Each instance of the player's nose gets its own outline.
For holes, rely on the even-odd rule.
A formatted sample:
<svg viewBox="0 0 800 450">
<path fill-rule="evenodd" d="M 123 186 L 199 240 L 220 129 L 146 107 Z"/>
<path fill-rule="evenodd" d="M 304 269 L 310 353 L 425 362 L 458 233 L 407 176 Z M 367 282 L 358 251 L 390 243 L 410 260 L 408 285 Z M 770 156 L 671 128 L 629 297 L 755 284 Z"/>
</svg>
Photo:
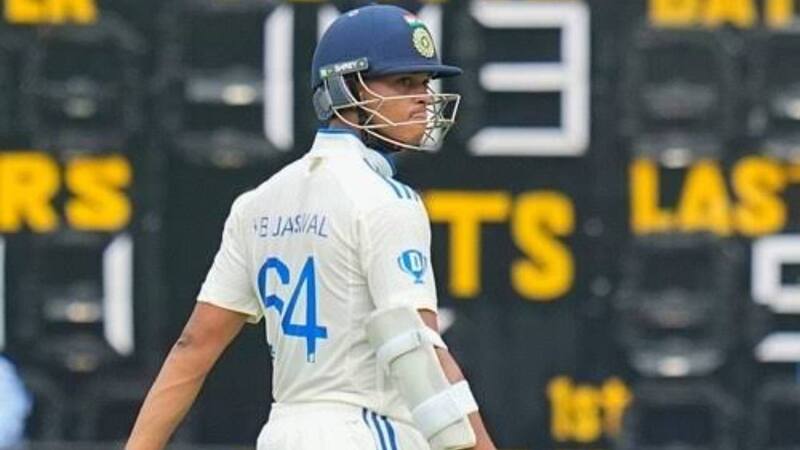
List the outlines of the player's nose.
<svg viewBox="0 0 800 450">
<path fill-rule="evenodd" d="M 427 106 L 432 103 L 432 96 L 425 90 L 422 91 L 417 93 L 418 97 L 415 97 L 415 103 L 425 106 Z"/>
</svg>

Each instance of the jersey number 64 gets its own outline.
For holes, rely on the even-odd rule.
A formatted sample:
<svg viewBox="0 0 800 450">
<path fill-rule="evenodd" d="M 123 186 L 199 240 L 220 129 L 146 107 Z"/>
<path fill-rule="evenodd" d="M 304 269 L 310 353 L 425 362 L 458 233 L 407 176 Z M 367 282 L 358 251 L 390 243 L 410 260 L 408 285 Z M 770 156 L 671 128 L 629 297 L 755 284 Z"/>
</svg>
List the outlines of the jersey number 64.
<svg viewBox="0 0 800 450">
<path fill-rule="evenodd" d="M 288 305 L 282 298 L 268 290 L 269 278 L 271 274 L 277 275 L 279 283 L 287 287 L 292 283 L 291 270 L 281 259 L 274 257 L 269 257 L 261 267 L 258 274 L 258 289 L 261 300 L 267 309 L 275 308 L 281 318 L 281 329 L 285 335 L 305 338 L 307 362 L 315 362 L 317 339 L 327 339 L 327 328 L 317 324 L 317 302 L 314 258 L 309 256 L 300 271 L 299 276 L 293 288 Z M 305 323 L 296 323 L 291 320 L 301 296 L 305 298 Z"/>
</svg>

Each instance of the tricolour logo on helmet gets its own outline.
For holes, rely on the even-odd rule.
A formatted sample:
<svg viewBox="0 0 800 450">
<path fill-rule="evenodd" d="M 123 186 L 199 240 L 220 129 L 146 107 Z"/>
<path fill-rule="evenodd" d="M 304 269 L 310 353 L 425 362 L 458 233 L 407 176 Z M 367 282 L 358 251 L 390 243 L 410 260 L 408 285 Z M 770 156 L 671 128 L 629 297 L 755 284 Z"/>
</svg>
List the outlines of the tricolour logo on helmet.
<svg viewBox="0 0 800 450">
<path fill-rule="evenodd" d="M 414 28 L 419 27 L 424 27 L 424 23 L 418 18 L 412 14 L 408 14 L 404 16 L 404 18 L 410 27 Z"/>
</svg>

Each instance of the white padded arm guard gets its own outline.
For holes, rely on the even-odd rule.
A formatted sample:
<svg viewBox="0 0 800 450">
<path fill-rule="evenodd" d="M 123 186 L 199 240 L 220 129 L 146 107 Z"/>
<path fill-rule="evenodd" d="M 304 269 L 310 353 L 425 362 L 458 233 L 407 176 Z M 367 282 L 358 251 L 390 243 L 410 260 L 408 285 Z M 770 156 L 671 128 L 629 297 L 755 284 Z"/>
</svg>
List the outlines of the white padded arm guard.
<svg viewBox="0 0 800 450">
<path fill-rule="evenodd" d="M 376 311 L 371 315 L 366 324 L 367 337 L 381 364 L 388 372 L 411 410 L 415 424 L 429 442 L 434 450 L 455 450 L 475 446 L 476 438 L 466 415 L 479 409 L 465 380 L 450 386 L 433 347 L 446 348 L 440 336 L 425 325 L 417 311 L 410 307 L 395 307 Z"/>
</svg>

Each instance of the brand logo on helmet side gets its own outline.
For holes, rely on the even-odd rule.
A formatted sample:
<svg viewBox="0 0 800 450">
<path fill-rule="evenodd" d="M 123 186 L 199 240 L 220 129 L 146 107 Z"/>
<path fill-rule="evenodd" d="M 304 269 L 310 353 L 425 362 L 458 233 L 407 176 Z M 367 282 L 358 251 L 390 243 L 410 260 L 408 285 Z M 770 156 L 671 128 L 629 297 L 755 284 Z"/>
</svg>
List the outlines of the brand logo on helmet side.
<svg viewBox="0 0 800 450">
<path fill-rule="evenodd" d="M 427 58 L 433 58 L 435 55 L 435 48 L 432 36 L 425 27 L 419 27 L 414 29 L 412 37 L 415 49 L 423 56 Z"/>
<path fill-rule="evenodd" d="M 322 79 L 325 79 L 333 75 L 340 75 L 367 70 L 369 66 L 368 62 L 366 58 L 359 58 L 359 59 L 337 63 L 325 66 L 320 69 L 319 74 Z"/>
</svg>

